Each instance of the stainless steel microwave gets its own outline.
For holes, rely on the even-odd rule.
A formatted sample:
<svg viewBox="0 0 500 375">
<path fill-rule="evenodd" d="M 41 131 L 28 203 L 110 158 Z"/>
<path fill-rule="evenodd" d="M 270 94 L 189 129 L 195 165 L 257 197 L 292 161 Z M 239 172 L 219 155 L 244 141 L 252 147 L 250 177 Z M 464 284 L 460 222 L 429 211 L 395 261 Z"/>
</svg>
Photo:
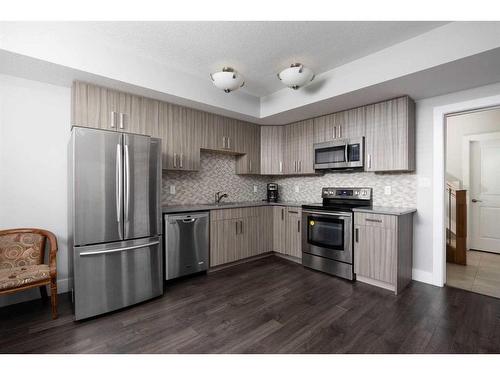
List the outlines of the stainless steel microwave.
<svg viewBox="0 0 500 375">
<path fill-rule="evenodd" d="M 362 169 L 364 165 L 364 137 L 356 137 L 354 138 L 347 138 L 314 144 L 314 169 L 318 170 L 325 169 Z"/>
</svg>

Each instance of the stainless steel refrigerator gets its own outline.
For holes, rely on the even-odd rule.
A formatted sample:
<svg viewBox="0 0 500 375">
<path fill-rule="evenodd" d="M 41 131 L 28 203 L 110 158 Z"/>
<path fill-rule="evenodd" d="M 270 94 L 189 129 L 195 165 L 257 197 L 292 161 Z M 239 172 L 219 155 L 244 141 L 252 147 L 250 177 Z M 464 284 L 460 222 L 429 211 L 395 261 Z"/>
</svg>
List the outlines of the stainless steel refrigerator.
<svg viewBox="0 0 500 375">
<path fill-rule="evenodd" d="M 70 199 L 70 239 L 73 245 L 70 259 L 73 267 L 73 298 L 76 321 L 125 307 L 163 294 L 163 283 L 160 200 L 161 178 L 161 140 L 145 136 L 128 134 L 104 130 L 73 127 L 70 145 L 70 181 L 69 185 Z"/>
</svg>

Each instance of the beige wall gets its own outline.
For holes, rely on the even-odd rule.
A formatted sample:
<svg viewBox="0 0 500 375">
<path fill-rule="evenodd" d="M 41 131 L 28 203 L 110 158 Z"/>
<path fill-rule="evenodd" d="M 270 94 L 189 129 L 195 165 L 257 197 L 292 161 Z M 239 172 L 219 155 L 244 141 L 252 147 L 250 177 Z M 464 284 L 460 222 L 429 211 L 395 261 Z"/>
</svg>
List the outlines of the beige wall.
<svg viewBox="0 0 500 375">
<path fill-rule="evenodd" d="M 500 132 L 500 108 L 494 108 L 494 109 L 454 115 L 447 118 L 446 141 L 446 168 L 447 178 L 451 181 L 456 180 L 460 181 L 460 187 L 463 180 L 462 161 L 463 150 L 462 149 L 464 136 L 469 135 L 496 132 Z"/>
</svg>

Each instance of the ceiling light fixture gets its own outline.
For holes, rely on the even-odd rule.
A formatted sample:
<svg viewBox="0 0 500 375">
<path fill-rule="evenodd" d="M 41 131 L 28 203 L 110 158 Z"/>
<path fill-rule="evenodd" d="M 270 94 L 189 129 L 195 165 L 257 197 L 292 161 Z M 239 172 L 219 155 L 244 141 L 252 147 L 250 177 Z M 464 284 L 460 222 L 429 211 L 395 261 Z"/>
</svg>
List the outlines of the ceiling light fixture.
<svg viewBox="0 0 500 375">
<path fill-rule="evenodd" d="M 306 67 L 300 63 L 293 63 L 290 67 L 285 69 L 278 74 L 277 75 L 280 80 L 287 86 L 295 90 L 296 90 L 305 85 L 313 80 L 315 76 L 311 69 Z"/>
<path fill-rule="evenodd" d="M 243 76 L 231 67 L 225 67 L 220 71 L 215 73 L 211 73 L 210 77 L 217 88 L 224 90 L 224 92 L 228 93 L 237 89 L 244 86 L 245 82 Z"/>
</svg>

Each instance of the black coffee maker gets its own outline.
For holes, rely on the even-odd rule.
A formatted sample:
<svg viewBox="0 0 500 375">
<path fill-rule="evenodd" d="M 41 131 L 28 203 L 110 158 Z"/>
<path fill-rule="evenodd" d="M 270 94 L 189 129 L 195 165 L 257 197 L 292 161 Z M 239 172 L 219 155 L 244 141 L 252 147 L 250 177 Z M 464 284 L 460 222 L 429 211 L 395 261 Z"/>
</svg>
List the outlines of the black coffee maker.
<svg viewBox="0 0 500 375">
<path fill-rule="evenodd" d="M 278 185 L 275 183 L 268 183 L 267 186 L 267 201 L 270 202 L 278 202 Z"/>
</svg>

